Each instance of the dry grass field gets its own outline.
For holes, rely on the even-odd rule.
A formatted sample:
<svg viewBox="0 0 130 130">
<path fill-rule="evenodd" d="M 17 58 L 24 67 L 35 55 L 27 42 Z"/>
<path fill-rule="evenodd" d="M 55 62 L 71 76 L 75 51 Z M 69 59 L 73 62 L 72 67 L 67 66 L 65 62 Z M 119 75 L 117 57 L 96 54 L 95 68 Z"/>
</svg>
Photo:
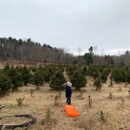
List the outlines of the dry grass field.
<svg viewBox="0 0 130 130">
<path fill-rule="evenodd" d="M 18 114 L 29 114 L 36 118 L 36 122 L 27 129 L 30 130 L 130 130 L 130 97 L 128 92 L 130 85 L 125 86 L 125 84 L 116 84 L 114 83 L 113 87 L 108 87 L 109 83 L 103 84 L 101 91 L 96 91 L 93 85 L 93 79 L 87 77 L 88 81 L 87 85 L 83 90 L 82 97 L 80 92 L 73 90 L 72 99 L 72 104 L 79 112 L 81 116 L 75 117 L 69 117 L 66 115 L 64 107 L 66 103 L 65 93 L 63 90 L 61 93 L 61 97 L 58 101 L 58 105 L 55 105 L 55 96 L 60 94 L 59 93 L 50 89 L 48 84 L 44 84 L 43 86 L 40 86 L 40 90 L 36 90 L 36 86 L 30 85 L 21 87 L 17 92 L 11 92 L 6 96 L 0 99 L 0 104 L 5 106 L 5 108 L 0 109 L 0 117 L 7 116 L 12 116 Z M 0 120 L 0 124 L 20 124 L 25 122 L 29 119 L 20 118 L 16 118 L 11 117 Z M 25 97 L 24 98 L 22 106 L 18 106 L 16 99 Z M 89 103 L 88 96 L 91 96 L 92 101 L 90 109 Z M 25 130 L 23 128 L 19 128 L 19 130 Z M 110 93 L 113 95 L 110 97 Z"/>
</svg>

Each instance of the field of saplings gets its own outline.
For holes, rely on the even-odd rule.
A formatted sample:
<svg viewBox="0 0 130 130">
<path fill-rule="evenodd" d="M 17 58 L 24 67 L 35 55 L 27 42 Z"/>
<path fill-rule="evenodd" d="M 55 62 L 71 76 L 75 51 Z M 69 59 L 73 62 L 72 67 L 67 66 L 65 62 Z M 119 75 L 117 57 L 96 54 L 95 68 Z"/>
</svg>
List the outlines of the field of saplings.
<svg viewBox="0 0 130 130">
<path fill-rule="evenodd" d="M 67 129 L 76 130 L 119 130 L 121 129 L 126 130 L 130 130 L 130 116 L 129 118 L 130 110 L 130 67 L 114 66 L 95 66 L 91 65 L 87 66 L 67 65 L 57 65 L 35 66 L 15 66 L 7 64 L 2 68 L 0 70 L 0 129 L 4 129 L 8 130 L 12 129 L 17 130 L 56 130 L 54 129 L 63 130 L 69 130 Z M 72 104 L 79 112 L 79 117 L 67 117 L 64 106 L 66 105 L 65 88 L 67 81 L 71 82 L 73 91 L 72 96 Z"/>
</svg>

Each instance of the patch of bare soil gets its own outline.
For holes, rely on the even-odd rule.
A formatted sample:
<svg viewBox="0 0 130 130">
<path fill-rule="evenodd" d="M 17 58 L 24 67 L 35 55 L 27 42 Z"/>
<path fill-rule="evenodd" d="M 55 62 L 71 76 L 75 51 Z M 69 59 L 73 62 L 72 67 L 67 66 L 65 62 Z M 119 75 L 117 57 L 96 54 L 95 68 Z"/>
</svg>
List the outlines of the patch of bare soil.
<svg viewBox="0 0 130 130">
<path fill-rule="evenodd" d="M 8 125 L 7 124 L 9 125 L 16 124 L 16 125 L 25 123 L 29 121 L 29 119 L 24 117 L 16 117 L 12 116 L 8 117 L 9 116 L 5 117 L 0 120 L 0 124 Z"/>
<path fill-rule="evenodd" d="M 108 87 L 110 83 L 103 84 L 101 91 L 96 91 L 93 85 L 93 79 L 88 77 L 87 78 L 88 82 L 85 88 L 83 89 L 83 93 L 78 92 L 73 89 L 72 100 L 72 105 L 79 111 L 80 115 L 77 117 L 69 117 L 66 115 L 64 107 L 66 103 L 65 93 L 63 90 L 61 93 L 61 97 L 57 100 L 57 104 L 55 104 L 55 98 L 57 94 L 59 97 L 59 92 L 53 91 L 50 89 L 48 84 L 44 84 L 44 85 L 40 87 L 40 90 L 36 90 L 36 86 L 30 85 L 19 88 L 19 91 L 15 92 L 11 92 L 6 96 L 0 99 L 0 104 L 5 105 L 5 107 L 0 110 L 0 116 L 11 116 L 21 114 L 27 114 L 31 115 L 36 119 L 36 123 L 30 126 L 27 130 L 122 130 L 120 129 L 126 130 L 130 130 L 130 97 L 128 92 L 130 85 L 125 86 L 123 83 L 119 84 L 114 83 L 113 87 Z M 5 118 L 4 120 L 0 120 L 0 124 L 13 124 L 22 123 L 29 119 L 21 118 L 17 119 L 12 117 L 13 118 Z M 21 97 L 22 99 L 24 96 L 23 105 L 19 107 L 16 99 Z M 92 97 L 91 98 L 91 108 L 89 103 L 88 96 Z M 32 92 L 33 89 L 33 94 Z"/>
</svg>

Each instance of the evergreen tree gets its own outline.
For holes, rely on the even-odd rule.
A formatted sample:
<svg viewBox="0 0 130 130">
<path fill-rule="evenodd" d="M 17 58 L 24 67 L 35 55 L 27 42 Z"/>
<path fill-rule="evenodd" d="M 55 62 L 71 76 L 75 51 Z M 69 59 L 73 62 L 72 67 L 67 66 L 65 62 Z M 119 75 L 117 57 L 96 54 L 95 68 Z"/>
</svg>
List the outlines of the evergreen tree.
<svg viewBox="0 0 130 130">
<path fill-rule="evenodd" d="M 24 85 L 28 85 L 26 84 L 29 83 L 30 79 L 31 76 L 30 71 L 25 65 L 21 70 L 22 76 L 22 78 Z"/>
<path fill-rule="evenodd" d="M 126 72 L 125 75 L 127 84 L 128 83 L 130 83 L 130 67 Z"/>
<path fill-rule="evenodd" d="M 42 85 L 43 85 L 44 81 L 44 78 L 41 72 L 37 70 L 36 70 L 32 76 L 31 83 L 35 85 L 37 88 L 37 90 L 39 90 L 39 86 Z"/>
<path fill-rule="evenodd" d="M 8 74 L 8 73 L 10 69 L 9 63 L 8 65 L 7 63 L 3 69 L 3 72 L 7 74 Z"/>
<path fill-rule="evenodd" d="M 108 76 L 111 71 L 109 68 L 104 68 L 102 73 L 101 74 L 101 78 L 102 82 L 106 83 Z"/>
<path fill-rule="evenodd" d="M 48 82 L 51 80 L 52 75 L 48 69 L 45 71 L 44 72 L 44 79 L 47 83 Z"/>
<path fill-rule="evenodd" d="M 65 76 L 64 78 L 63 72 L 59 71 L 57 71 L 53 76 L 51 79 L 50 84 L 50 88 L 54 89 L 55 90 L 60 90 L 65 88 L 63 86 L 66 81 Z"/>
<path fill-rule="evenodd" d="M 82 74 L 85 75 L 87 75 L 87 69 L 86 65 L 85 65 L 82 70 Z"/>
<path fill-rule="evenodd" d="M 121 68 L 117 67 L 116 67 L 112 69 L 112 76 L 113 80 L 117 83 L 122 82 L 124 78 L 123 75 L 122 70 L 121 72 Z"/>
<path fill-rule="evenodd" d="M 101 89 L 102 85 L 101 78 L 99 77 L 95 80 L 94 85 L 95 87 L 96 85 L 96 90 L 97 90 Z"/>
<path fill-rule="evenodd" d="M 87 73 L 88 72 L 87 74 L 90 76 L 94 77 L 95 80 L 99 75 L 100 68 L 99 68 L 96 66 L 89 65 L 88 69 Z"/>
<path fill-rule="evenodd" d="M 91 65 L 93 62 L 92 54 L 88 53 L 85 53 L 83 57 L 86 61 L 86 65 Z"/>
<path fill-rule="evenodd" d="M 8 75 L 10 78 L 12 82 L 12 90 L 14 91 L 18 89 L 18 87 L 21 87 L 22 85 L 22 76 L 20 72 L 18 72 L 16 68 L 13 67 L 15 66 L 11 66 L 11 68 L 9 70 Z"/>
<path fill-rule="evenodd" d="M 8 93 L 12 86 L 11 85 L 11 81 L 9 77 L 7 75 L 0 73 L 0 96 L 2 96 L 7 93 Z"/>
<path fill-rule="evenodd" d="M 83 74 L 78 70 L 76 71 L 71 75 L 70 80 L 73 86 L 78 90 L 82 89 L 81 88 L 81 87 L 85 87 L 85 86 L 87 82 L 86 76 L 85 75 L 81 75 Z"/>
</svg>

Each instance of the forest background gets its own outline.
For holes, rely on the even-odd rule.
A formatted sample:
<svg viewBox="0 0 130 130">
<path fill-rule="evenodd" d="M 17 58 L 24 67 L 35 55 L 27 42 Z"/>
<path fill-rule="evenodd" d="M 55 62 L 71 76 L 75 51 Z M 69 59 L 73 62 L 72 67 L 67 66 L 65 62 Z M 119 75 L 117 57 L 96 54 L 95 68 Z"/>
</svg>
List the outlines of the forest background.
<svg viewBox="0 0 130 130">
<path fill-rule="evenodd" d="M 81 55 L 81 51 L 80 46 L 77 51 L 78 53 L 78 55 L 74 55 L 71 53 L 65 48 L 59 48 L 53 47 L 49 45 L 45 44 L 41 45 L 40 43 L 36 42 L 34 42 L 29 38 L 25 40 L 20 39 L 18 40 L 14 38 L 10 37 L 7 38 L 3 37 L 4 38 L 0 38 L 0 61 L 2 61 L 2 64 L 7 63 L 7 61 L 11 63 L 15 63 L 33 64 L 35 65 L 40 63 L 41 64 L 68 64 L 89 65 L 89 64 L 106 66 L 109 65 L 122 65 L 129 66 L 130 64 L 130 53 L 128 49 L 124 54 L 114 55 L 100 55 L 96 54 L 97 50 L 97 48 L 92 46 L 89 47 L 91 48 L 86 48 L 87 52 L 83 55 Z"/>
</svg>

